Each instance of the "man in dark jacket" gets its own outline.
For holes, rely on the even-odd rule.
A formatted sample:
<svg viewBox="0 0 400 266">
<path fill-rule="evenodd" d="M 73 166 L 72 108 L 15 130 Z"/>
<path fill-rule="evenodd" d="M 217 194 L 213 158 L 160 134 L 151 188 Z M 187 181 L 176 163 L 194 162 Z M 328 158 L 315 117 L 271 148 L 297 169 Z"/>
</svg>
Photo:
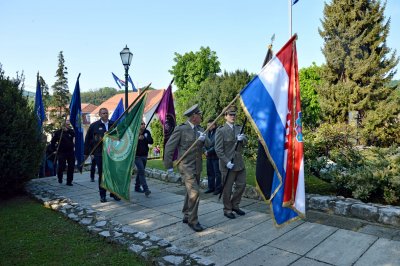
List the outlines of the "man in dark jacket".
<svg viewBox="0 0 400 266">
<path fill-rule="evenodd" d="M 101 187 L 102 175 L 102 146 L 103 148 L 102 140 L 105 133 L 113 126 L 113 121 L 110 121 L 108 117 L 108 109 L 102 107 L 99 111 L 100 120 L 97 121 L 91 124 L 88 130 L 85 138 L 84 153 L 87 157 L 92 151 L 94 159 L 98 168 L 99 182 L 99 186 L 100 202 L 107 202 L 106 197 L 106 190 Z M 110 197 L 113 197 L 117 201 L 121 200 L 119 197 L 111 193 L 110 192 Z M 93 151 L 94 147 L 96 149 Z"/>
<path fill-rule="evenodd" d="M 219 169 L 219 160 L 217 155 L 215 151 L 215 140 L 216 126 L 211 118 L 208 122 L 207 126 L 209 129 L 207 135 L 211 142 L 210 148 L 205 148 L 205 154 L 207 159 L 206 164 L 207 169 L 208 185 L 208 189 L 204 193 L 210 193 L 215 192 L 212 194 L 216 195 L 220 193 L 222 188 L 221 185 L 221 173 Z"/>
<path fill-rule="evenodd" d="M 149 149 L 149 144 L 153 144 L 153 140 L 150 132 L 146 129 L 146 125 L 144 121 L 142 121 L 141 124 L 136 152 L 135 163 L 137 170 L 137 174 L 135 182 L 135 191 L 142 193 L 144 192 L 146 196 L 149 196 L 151 192 L 148 187 L 145 176 L 145 170 Z M 140 188 L 141 185 L 143 189 Z"/>
<path fill-rule="evenodd" d="M 73 176 L 75 163 L 74 148 L 74 136 L 75 138 L 74 130 L 70 126 L 70 122 L 66 120 L 63 124 L 62 129 L 55 131 L 51 141 L 51 145 L 53 150 L 54 150 L 58 160 L 58 172 L 57 170 L 58 182 L 61 184 L 63 180 L 63 173 L 65 169 L 67 163 L 68 167 L 67 170 L 67 181 L 65 185 L 72 186 Z"/>
</svg>

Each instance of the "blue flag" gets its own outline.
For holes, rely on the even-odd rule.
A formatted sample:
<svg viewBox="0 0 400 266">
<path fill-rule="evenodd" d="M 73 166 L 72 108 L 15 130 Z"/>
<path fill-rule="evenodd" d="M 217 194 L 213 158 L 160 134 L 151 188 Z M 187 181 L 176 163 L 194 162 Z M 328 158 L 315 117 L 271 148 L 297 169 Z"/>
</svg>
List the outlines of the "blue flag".
<svg viewBox="0 0 400 266">
<path fill-rule="evenodd" d="M 37 85 L 35 98 L 35 102 L 34 111 L 36 115 L 38 124 L 37 128 L 40 133 L 42 132 L 42 128 L 43 122 L 45 119 L 45 112 L 42 98 L 41 87 L 39 80 L 39 76 L 37 79 Z"/>
<path fill-rule="evenodd" d="M 83 129 L 82 116 L 81 105 L 80 90 L 79 79 L 80 75 L 79 73 L 77 80 L 70 105 L 69 110 L 70 108 L 70 122 L 74 129 L 75 135 L 75 157 L 77 161 L 77 164 L 79 167 L 80 172 L 82 172 L 82 168 L 81 166 L 84 160 L 84 146 Z"/>
<path fill-rule="evenodd" d="M 124 112 L 124 109 L 123 102 L 122 98 L 121 98 L 115 110 L 114 111 L 110 120 L 115 122 Z M 123 119 L 122 117 L 121 120 L 118 121 L 118 125 Z"/>
<path fill-rule="evenodd" d="M 292 5 L 294 5 L 300 0 L 292 0 Z"/>
<path fill-rule="evenodd" d="M 120 89 L 125 86 L 125 80 L 124 82 L 121 78 L 120 80 L 112 71 L 112 75 L 117 85 Z M 131 78 L 129 74 L 128 76 L 128 82 L 131 83 L 132 87 L 132 90 L 135 92 L 137 92 L 137 90 L 133 83 L 133 82 Z"/>
<path fill-rule="evenodd" d="M 128 81 L 131 83 L 133 92 L 137 92 L 138 91 L 134 85 L 132 80 L 129 74 L 128 76 Z"/>
</svg>

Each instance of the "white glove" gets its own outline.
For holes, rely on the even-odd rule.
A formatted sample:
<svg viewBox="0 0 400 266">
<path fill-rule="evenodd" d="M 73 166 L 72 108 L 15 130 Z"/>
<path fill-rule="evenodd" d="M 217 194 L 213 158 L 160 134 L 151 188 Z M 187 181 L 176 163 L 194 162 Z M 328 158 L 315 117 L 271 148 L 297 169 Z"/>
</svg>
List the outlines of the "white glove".
<svg viewBox="0 0 400 266">
<path fill-rule="evenodd" d="M 206 137 L 206 134 L 201 132 L 202 131 L 198 131 L 199 135 L 198 140 L 204 142 Z"/>
<path fill-rule="evenodd" d="M 242 140 L 246 137 L 245 136 L 244 134 L 240 134 L 238 135 L 237 136 L 237 140 L 240 141 L 244 141 Z"/>
<path fill-rule="evenodd" d="M 226 167 L 229 169 L 233 169 L 234 165 L 233 163 L 229 162 L 226 164 Z"/>
<path fill-rule="evenodd" d="M 167 170 L 168 175 L 169 174 L 172 174 L 174 172 L 173 169 L 174 168 L 171 168 Z"/>
</svg>

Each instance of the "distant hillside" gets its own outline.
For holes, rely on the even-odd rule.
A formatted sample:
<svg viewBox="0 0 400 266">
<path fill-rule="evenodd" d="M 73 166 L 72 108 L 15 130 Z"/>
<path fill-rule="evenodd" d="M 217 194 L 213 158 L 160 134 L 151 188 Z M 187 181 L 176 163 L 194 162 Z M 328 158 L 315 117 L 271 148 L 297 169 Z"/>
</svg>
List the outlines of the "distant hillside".
<svg viewBox="0 0 400 266">
<path fill-rule="evenodd" d="M 33 98 L 34 100 L 35 94 L 36 93 L 29 91 L 25 91 L 24 89 L 23 94 L 23 96 L 27 96 L 29 98 Z"/>
<path fill-rule="evenodd" d="M 398 89 L 400 89 L 400 80 L 392 80 L 389 84 L 390 88 L 391 87 L 397 86 Z"/>
</svg>

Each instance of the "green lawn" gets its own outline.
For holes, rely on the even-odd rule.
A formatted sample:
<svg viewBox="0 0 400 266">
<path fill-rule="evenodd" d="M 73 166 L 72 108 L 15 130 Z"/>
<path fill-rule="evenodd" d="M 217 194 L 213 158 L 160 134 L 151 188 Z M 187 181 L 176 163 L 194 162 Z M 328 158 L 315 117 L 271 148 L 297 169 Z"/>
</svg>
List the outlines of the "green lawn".
<svg viewBox="0 0 400 266">
<path fill-rule="evenodd" d="M 325 195 L 335 194 L 334 186 L 330 184 L 313 176 L 305 177 L 305 188 L 307 193 L 311 193 Z M 255 180 L 255 163 L 250 161 L 246 160 L 247 182 L 248 185 L 255 186 L 256 181 Z M 163 170 L 166 170 L 161 159 L 156 159 L 154 160 L 148 160 L 147 167 L 152 168 Z M 206 162 L 207 161 L 203 160 L 203 164 L 202 175 L 203 177 L 207 175 L 206 172 Z M 173 171 L 177 171 L 176 167 Z"/>
<path fill-rule="evenodd" d="M 0 265 L 146 265 L 142 260 L 122 246 L 107 242 L 97 236 L 91 234 L 85 230 L 85 228 L 69 220 L 59 213 L 46 208 L 39 203 L 25 196 L 21 196 L 10 200 L 4 201 L 0 201 Z"/>
</svg>

